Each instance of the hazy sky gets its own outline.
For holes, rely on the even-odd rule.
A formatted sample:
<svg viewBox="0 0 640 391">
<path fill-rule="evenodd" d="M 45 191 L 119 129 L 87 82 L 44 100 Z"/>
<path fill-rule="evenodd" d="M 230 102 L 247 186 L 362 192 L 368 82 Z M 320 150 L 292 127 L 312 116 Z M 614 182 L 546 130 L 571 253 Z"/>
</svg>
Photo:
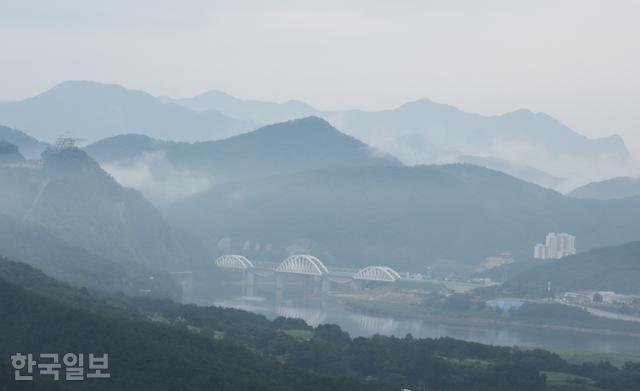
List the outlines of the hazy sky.
<svg viewBox="0 0 640 391">
<path fill-rule="evenodd" d="M 368 109 L 389 108 L 424 96 L 468 111 L 496 114 L 523 107 L 552 114 L 583 134 L 593 137 L 619 133 L 637 153 L 640 147 L 640 1 L 545 0 L 339 1 L 210 1 L 119 0 L 101 1 L 72 0 L 0 0 L 0 101 L 28 97 L 67 79 L 83 79 L 122 84 L 158 95 L 189 96 L 214 88 L 242 97 L 271 100 L 301 99 L 321 109 L 363 108 Z"/>
</svg>

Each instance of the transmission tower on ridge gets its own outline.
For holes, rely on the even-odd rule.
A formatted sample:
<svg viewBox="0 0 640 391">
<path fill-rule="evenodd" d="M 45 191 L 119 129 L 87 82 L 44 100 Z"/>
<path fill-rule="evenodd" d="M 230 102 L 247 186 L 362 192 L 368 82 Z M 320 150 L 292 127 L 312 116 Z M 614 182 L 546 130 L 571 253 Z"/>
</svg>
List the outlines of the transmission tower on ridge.
<svg viewBox="0 0 640 391">
<path fill-rule="evenodd" d="M 63 134 L 55 140 L 51 148 L 55 152 L 59 152 L 61 151 L 75 148 L 78 141 L 85 141 L 85 139 L 75 138 L 72 137 L 68 134 Z"/>
</svg>

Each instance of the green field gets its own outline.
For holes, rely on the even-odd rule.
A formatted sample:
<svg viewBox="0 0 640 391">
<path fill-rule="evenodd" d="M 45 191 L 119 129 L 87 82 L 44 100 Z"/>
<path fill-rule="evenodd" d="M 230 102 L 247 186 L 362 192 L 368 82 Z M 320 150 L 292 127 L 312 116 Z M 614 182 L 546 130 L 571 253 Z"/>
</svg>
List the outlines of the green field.
<svg viewBox="0 0 640 391">
<path fill-rule="evenodd" d="M 291 329 L 287 330 L 279 330 L 293 338 L 299 341 L 306 341 L 310 340 L 313 336 L 313 332 L 310 330 L 294 329 Z"/>
<path fill-rule="evenodd" d="M 391 285 L 392 289 L 396 291 L 408 291 L 431 292 L 437 292 L 446 290 L 446 286 L 442 283 L 431 281 L 409 280 L 400 280 L 395 282 Z"/>
<path fill-rule="evenodd" d="M 584 351 L 558 350 L 553 350 L 557 353 L 564 359 L 572 363 L 594 362 L 605 361 L 609 361 L 614 365 L 620 367 L 626 362 L 640 362 L 640 356 L 612 353 L 600 353 Z"/>
<path fill-rule="evenodd" d="M 579 385 L 586 386 L 588 390 L 596 391 L 601 389 L 594 386 L 594 382 L 592 379 L 585 377 L 561 372 L 543 371 L 542 374 L 546 375 L 547 384 L 551 386 L 556 386 Z"/>
<path fill-rule="evenodd" d="M 462 365 L 477 367 L 489 367 L 494 365 L 494 363 L 488 360 L 477 359 L 473 358 L 466 358 L 462 359 L 445 357 L 441 356 L 440 358 L 447 360 L 447 361 Z"/>
</svg>

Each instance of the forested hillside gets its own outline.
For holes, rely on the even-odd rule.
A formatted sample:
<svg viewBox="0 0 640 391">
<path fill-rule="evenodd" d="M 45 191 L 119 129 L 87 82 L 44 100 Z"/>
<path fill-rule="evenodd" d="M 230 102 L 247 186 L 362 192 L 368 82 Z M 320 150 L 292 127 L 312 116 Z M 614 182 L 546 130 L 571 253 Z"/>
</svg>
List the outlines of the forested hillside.
<svg viewBox="0 0 640 391">
<path fill-rule="evenodd" d="M 519 260 L 531 258 L 534 244 L 540 241 L 547 232 L 569 232 L 578 237 L 578 251 L 584 251 L 595 247 L 624 243 L 636 239 L 640 228 L 640 199 L 605 201 L 573 199 L 498 172 L 467 164 L 435 166 L 349 168 L 313 171 L 216 186 L 210 190 L 177 203 L 168 212 L 170 219 L 186 229 L 202 234 L 213 246 L 220 245 L 219 251 L 240 252 L 257 260 L 279 261 L 290 251 L 312 253 L 332 266 L 356 266 L 382 264 L 405 270 L 419 271 L 438 260 L 469 265 L 479 264 L 484 258 L 504 252 L 511 252 Z"/>
<path fill-rule="evenodd" d="M 554 291 L 586 290 L 591 291 L 612 291 L 631 294 L 640 294 L 640 241 L 635 241 L 624 245 L 600 248 L 558 260 L 542 262 L 537 266 L 528 268 L 507 281 L 504 287 L 518 287 L 524 291 L 538 292 L 538 293 L 546 291 L 547 284 L 551 284 Z"/>
<path fill-rule="evenodd" d="M 178 169 L 205 175 L 209 177 L 217 184 L 232 181 L 260 178 L 273 175 L 327 168 L 378 166 L 401 166 L 400 162 L 392 156 L 370 147 L 358 140 L 341 132 L 322 119 L 315 117 L 309 117 L 266 126 L 254 131 L 222 140 L 193 143 L 168 142 L 134 134 L 117 136 L 96 142 L 86 147 L 87 153 L 101 163 L 107 165 L 118 163 L 124 168 L 151 153 L 161 153 L 167 162 Z"/>
<path fill-rule="evenodd" d="M 189 270 L 203 263 L 207 255 L 201 243 L 194 237 L 174 228 L 139 192 L 121 186 L 84 152 L 76 148 L 59 150 L 51 149 L 43 154 L 42 167 L 0 166 L 0 212 L 22 222 L 39 225 L 55 237 L 73 246 L 82 248 L 102 258 L 123 264 L 130 268 L 137 264 L 148 268 L 169 271 Z"/>
<path fill-rule="evenodd" d="M 640 379 L 640 366 L 628 363 L 622 370 L 606 364 L 570 365 L 555 355 L 541 350 L 523 351 L 464 342 L 446 338 L 438 340 L 388 337 L 352 338 L 333 324 L 310 328 L 303 321 L 279 318 L 272 321 L 243 311 L 180 305 L 167 301 L 105 297 L 88 290 L 60 284 L 27 266 L 0 259 L 0 316 L 4 319 L 0 334 L 0 354 L 7 357 L 17 352 L 79 352 L 109 353 L 110 379 L 96 379 L 79 382 L 55 382 L 44 376 L 37 376 L 33 382 L 15 383 L 8 365 L 0 367 L 0 386 L 18 390 L 292 390 L 382 390 L 406 388 L 410 389 L 511 391 L 544 390 L 637 390 Z M 546 382 L 549 373 L 562 373 L 565 381 L 561 384 Z"/>
<path fill-rule="evenodd" d="M 163 297 L 168 297 L 179 300 L 181 296 L 181 292 L 168 273 L 148 268 L 136 263 L 128 264 L 117 263 L 92 253 L 81 247 L 72 245 L 56 237 L 39 224 L 27 221 L 22 221 L 13 217 L 0 214 L 0 253 L 12 259 L 17 259 L 44 271 L 49 275 L 63 281 L 107 292 L 120 292 L 133 295 L 137 295 L 146 292 L 152 296 Z"/>
</svg>

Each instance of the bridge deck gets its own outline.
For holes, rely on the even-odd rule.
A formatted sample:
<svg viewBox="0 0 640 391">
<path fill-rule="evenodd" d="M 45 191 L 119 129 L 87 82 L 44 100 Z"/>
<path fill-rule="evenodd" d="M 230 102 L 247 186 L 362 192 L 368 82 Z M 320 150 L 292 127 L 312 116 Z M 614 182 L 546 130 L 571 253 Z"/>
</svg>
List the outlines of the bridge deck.
<svg viewBox="0 0 640 391">
<path fill-rule="evenodd" d="M 344 277 L 351 277 L 359 271 L 359 269 L 351 268 L 330 268 L 328 274 L 329 276 Z M 255 270 L 264 271 L 275 271 L 278 265 L 278 264 L 274 263 L 264 262 L 254 262 L 255 267 L 254 268 Z"/>
<path fill-rule="evenodd" d="M 252 269 L 257 272 L 263 272 L 267 273 L 282 272 L 295 274 L 334 277 L 340 279 L 346 279 L 348 278 L 361 280 L 384 281 L 395 281 L 403 278 L 399 274 L 388 267 L 380 266 L 371 266 L 363 269 L 338 267 L 328 268 L 317 258 L 311 255 L 293 255 L 286 258 L 283 262 L 279 263 L 255 261 L 251 261 L 239 255 L 226 255 L 216 259 L 217 266 L 235 269 Z"/>
</svg>

